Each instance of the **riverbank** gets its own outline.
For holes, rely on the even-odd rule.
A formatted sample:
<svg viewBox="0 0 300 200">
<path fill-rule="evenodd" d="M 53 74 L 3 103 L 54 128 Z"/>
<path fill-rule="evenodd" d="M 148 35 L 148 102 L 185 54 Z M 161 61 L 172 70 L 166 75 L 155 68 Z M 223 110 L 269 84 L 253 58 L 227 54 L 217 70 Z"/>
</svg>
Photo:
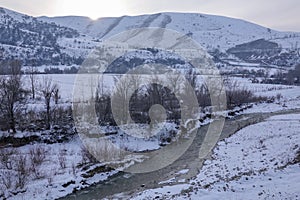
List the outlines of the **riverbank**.
<svg viewBox="0 0 300 200">
<path fill-rule="evenodd" d="M 153 188 L 162 187 L 166 185 L 171 185 L 182 184 L 182 182 L 188 183 L 191 179 L 197 175 L 205 159 L 199 159 L 199 150 L 203 141 L 204 137 L 203 133 L 207 132 L 208 125 L 200 127 L 191 145 L 185 153 L 180 158 L 170 165 L 154 172 L 138 174 L 131 174 L 127 173 L 118 175 L 108 181 L 96 185 L 77 192 L 62 199 L 79 199 L 94 198 L 99 199 L 119 193 L 133 194 L 141 192 L 144 190 Z M 261 122 L 271 116 L 279 115 L 281 114 L 296 113 L 300 112 L 300 110 L 294 109 L 296 110 L 290 110 L 280 111 L 273 113 L 254 113 L 237 116 L 231 119 L 227 119 L 220 137 L 220 141 L 224 140 L 245 127 Z M 153 160 L 150 159 L 151 162 L 157 162 L 153 156 Z M 186 170 L 186 173 L 179 173 L 183 170 Z M 167 146 L 164 148 L 172 148 L 171 146 Z M 209 160 L 209 157 L 205 158 Z"/>
<path fill-rule="evenodd" d="M 277 199 L 298 199 L 300 195 L 298 191 L 300 179 L 300 146 L 299 148 L 300 138 L 299 125 L 300 113 L 298 110 L 284 112 L 272 113 L 261 122 L 243 128 L 235 134 L 219 142 L 213 152 L 210 158 L 205 161 L 201 170 L 194 178 L 183 183 L 179 183 L 172 185 L 174 180 L 169 180 L 169 184 L 154 189 L 150 189 L 135 193 L 124 193 L 113 196 L 122 199 L 145 199 L 149 198 L 166 199 L 264 199 L 268 198 Z"/>
</svg>

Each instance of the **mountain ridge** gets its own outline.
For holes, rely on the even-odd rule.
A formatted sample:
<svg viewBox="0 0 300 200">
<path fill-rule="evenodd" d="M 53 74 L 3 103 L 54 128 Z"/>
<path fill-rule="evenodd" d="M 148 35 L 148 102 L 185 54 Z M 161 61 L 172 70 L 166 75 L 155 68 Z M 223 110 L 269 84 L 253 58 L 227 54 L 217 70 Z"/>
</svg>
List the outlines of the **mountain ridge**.
<svg viewBox="0 0 300 200">
<path fill-rule="evenodd" d="M 97 20 L 93 20 L 87 17 L 77 16 L 43 17 L 33 17 L 26 15 L 4 8 L 0 8 L 0 30 L 5 31 L 8 27 L 12 29 L 10 34 L 12 35 L 16 32 L 25 33 L 34 39 L 37 32 L 41 38 L 51 37 L 55 46 L 54 50 L 48 51 L 46 46 L 41 45 L 40 49 L 47 52 L 47 65 L 66 65 L 79 64 L 93 48 L 95 48 L 101 41 L 124 31 L 136 28 L 141 28 L 156 27 L 170 29 L 174 30 L 190 37 L 199 43 L 205 49 L 210 52 L 220 51 L 224 54 L 230 54 L 230 49 L 234 48 L 239 45 L 249 43 L 258 40 L 262 40 L 277 43 L 282 52 L 299 51 L 300 37 L 300 33 L 296 32 L 284 32 L 278 31 L 240 19 L 228 17 L 196 13 L 179 13 L 169 12 L 132 16 L 110 17 L 101 18 Z M 15 57 L 20 57 L 26 59 L 25 51 L 32 52 L 27 55 L 36 56 L 37 47 L 28 46 L 24 45 L 26 39 L 18 36 L 12 47 L 0 42 L 0 55 L 7 54 L 11 55 L 12 53 L 9 49 L 15 49 Z M 44 31 L 36 29 L 37 25 L 46 27 Z M 67 36 L 66 31 L 73 32 L 73 34 Z M 51 61 L 51 57 L 57 58 L 55 62 Z M 58 33 L 50 32 L 54 28 Z M 7 39 L 11 39 L 7 33 Z M 40 58 L 40 64 L 44 60 Z M 28 65 L 30 62 L 24 62 Z"/>
</svg>

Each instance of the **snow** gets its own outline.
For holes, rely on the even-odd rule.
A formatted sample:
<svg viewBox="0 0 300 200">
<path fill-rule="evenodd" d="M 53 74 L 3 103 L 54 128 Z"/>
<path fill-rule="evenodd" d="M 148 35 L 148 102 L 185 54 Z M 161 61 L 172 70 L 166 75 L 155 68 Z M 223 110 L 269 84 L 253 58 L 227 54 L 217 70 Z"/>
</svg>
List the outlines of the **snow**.
<svg viewBox="0 0 300 200">
<path fill-rule="evenodd" d="M 175 174 L 185 174 L 189 172 L 189 169 L 184 169 L 182 170 L 181 170 Z"/>
<path fill-rule="evenodd" d="M 174 177 L 170 179 L 165 181 L 162 181 L 158 183 L 159 185 L 163 184 L 167 184 L 174 183 L 176 180 L 176 178 Z"/>
<path fill-rule="evenodd" d="M 192 13 L 173 13 L 169 12 L 150 15 L 130 16 L 125 16 L 113 18 L 101 18 L 97 20 L 92 20 L 86 17 L 75 16 L 55 17 L 40 17 L 36 18 L 25 15 L 6 9 L 1 9 L 0 16 L 0 23 L 4 23 L 6 14 L 16 22 L 25 22 L 29 23 L 37 19 L 37 20 L 49 23 L 55 23 L 58 25 L 71 28 L 78 31 L 81 34 L 75 38 L 60 37 L 57 42 L 61 54 L 66 53 L 71 57 L 80 58 L 85 58 L 94 49 L 99 46 L 100 42 L 124 31 L 138 28 L 159 27 L 176 31 L 193 39 L 198 42 L 200 46 L 209 51 L 213 51 L 217 49 L 223 52 L 230 48 L 240 44 L 260 39 L 276 42 L 283 49 L 282 52 L 296 49 L 297 45 L 300 41 L 300 33 L 285 32 L 281 32 L 257 25 L 243 20 L 220 16 Z M 18 57 L 22 56 L 32 56 L 36 53 L 36 50 L 29 46 L 13 46 L 2 44 L 5 54 Z M 254 63 L 233 62 L 229 62 L 229 64 L 243 66 L 258 66 Z M 163 39 L 160 43 L 163 44 L 165 38 L 158 36 L 158 40 Z M 25 28 L 20 31 L 29 32 Z M 42 47 L 46 49 L 50 47 Z"/>
<path fill-rule="evenodd" d="M 236 65 L 241 66 L 257 67 L 261 66 L 259 65 L 261 64 L 253 63 L 249 63 L 241 62 L 229 61 L 228 63 L 234 66 Z"/>
<path fill-rule="evenodd" d="M 73 16 L 65 17 L 55 17 L 51 18 L 47 17 L 42 17 L 38 19 L 40 20 L 48 22 L 54 22 L 60 25 L 73 28 L 84 34 L 94 37 L 107 38 L 123 31 L 135 28 L 150 27 L 162 27 L 174 30 L 182 33 L 183 34 L 188 34 L 206 49 L 210 49 L 219 48 L 223 51 L 236 45 L 263 38 L 272 41 L 276 42 L 284 48 L 290 48 L 298 42 L 299 43 L 300 36 L 299 33 L 280 32 L 242 20 L 227 17 L 192 13 L 175 13 L 168 12 L 152 15 L 142 15 L 133 17 L 129 16 L 125 16 L 117 18 L 103 18 L 93 21 L 84 17 Z"/>
<path fill-rule="evenodd" d="M 291 114 L 287 115 L 274 116 L 261 123 L 246 127 L 231 137 L 219 142 L 212 155 L 212 159 L 206 161 L 203 168 L 194 180 L 188 180 L 184 179 L 176 180 L 176 176 L 187 174 L 190 169 L 182 169 L 175 173 L 174 177 L 159 183 L 163 188 L 147 190 L 137 195 L 134 199 L 143 199 L 150 197 L 162 196 L 173 199 L 174 195 L 179 199 L 184 199 L 186 191 L 190 191 L 192 199 L 204 198 L 211 199 L 224 197 L 229 198 L 241 198 L 245 196 L 260 198 L 270 197 L 283 198 L 297 198 L 300 174 L 298 165 L 289 164 L 294 158 L 299 150 L 300 139 L 299 132 L 299 124 L 300 114 Z M 106 179 L 117 172 L 116 170 L 106 173 L 101 173 L 85 180 L 87 185 L 81 184 L 83 171 L 78 168 L 74 176 L 72 171 L 73 165 L 78 165 L 81 160 L 80 140 L 78 139 L 69 143 L 48 145 L 44 144 L 36 144 L 47 148 L 47 159 L 41 168 L 41 173 L 50 178 L 35 179 L 31 177 L 26 186 L 26 192 L 13 195 L 7 191 L 4 192 L 12 199 L 53 199 L 72 193 L 74 188 L 81 188 Z M 280 92 L 283 98 L 272 103 L 260 103 L 242 113 L 273 112 L 291 109 L 300 108 L 300 88 L 296 86 L 291 86 L 260 84 L 253 84 L 248 79 L 234 78 L 240 83 L 238 87 L 246 87 L 258 95 L 276 96 Z M 133 137 L 129 135 L 122 136 L 122 131 L 118 130 L 117 135 L 108 136 L 111 141 L 120 145 L 126 144 L 126 148 L 131 151 L 142 151 L 159 149 L 159 133 L 155 138 L 145 139 Z M 62 102 L 70 103 L 76 75 L 38 75 L 39 81 L 45 76 L 51 76 L 61 87 Z M 66 169 L 59 168 L 58 156 L 60 152 L 66 150 Z M 105 84 L 112 88 L 114 75 L 107 75 L 104 80 Z M 20 152 L 27 155 L 32 145 L 15 148 Z M 124 161 L 127 166 L 133 164 L 133 160 L 140 162 L 144 159 L 135 157 Z M 166 123 L 164 133 L 175 129 L 175 125 L 171 123 Z M 43 103 L 39 105 L 32 103 L 31 108 L 42 109 Z M 76 182 L 65 188 L 61 186 L 70 181 Z M 26 133 L 17 133 L 17 137 L 25 137 Z M 197 127 L 209 123 L 209 120 L 197 125 Z M 140 126 L 128 128 L 144 129 Z M 118 194 L 125 198 L 127 194 Z M 105 130 L 111 132 L 116 129 Z M 98 166 L 94 165 L 90 169 Z"/>
<path fill-rule="evenodd" d="M 149 130 L 145 124 L 127 124 L 126 127 L 122 126 L 121 125 L 121 129 L 117 130 L 114 130 L 118 132 L 116 133 L 118 134 L 109 136 L 106 138 L 118 146 L 127 149 L 128 151 L 139 152 L 155 150 L 161 148 L 160 144 L 161 144 L 160 138 L 164 136 L 165 139 L 167 137 L 166 136 L 169 132 L 173 131 L 177 132 L 176 125 L 176 124 L 168 122 L 165 123 L 163 123 L 155 125 L 151 131 L 154 134 L 149 135 Z"/>
<path fill-rule="evenodd" d="M 184 189 L 186 189 L 190 186 L 187 184 L 181 184 L 183 185 L 168 186 L 162 187 L 164 188 L 160 188 L 153 190 L 148 190 L 144 191 L 142 195 L 137 196 L 131 199 L 140 200 L 144 200 L 148 198 L 149 199 L 157 197 L 155 196 L 163 197 L 161 196 L 165 197 L 175 195 L 179 192 Z M 124 199 L 124 196 L 123 197 Z M 126 196 L 125 197 L 126 199 Z"/>
<path fill-rule="evenodd" d="M 240 88 L 245 88 L 251 91 L 257 96 L 274 97 L 276 102 L 272 103 L 258 103 L 253 106 L 253 108 L 243 111 L 244 114 L 255 113 L 263 113 L 274 112 L 282 110 L 287 110 L 300 108 L 300 86 L 277 85 L 275 84 L 263 84 L 251 83 L 251 81 L 247 79 L 243 78 L 233 78 L 234 81 L 237 81 Z M 280 96 L 280 99 L 277 99 L 277 96 Z"/>
<path fill-rule="evenodd" d="M 82 161 L 81 143 L 78 138 L 70 142 L 61 144 L 43 144 L 27 145 L 13 149 L 19 152 L 19 155 L 26 155 L 30 157 L 29 151 L 33 148 L 41 148 L 45 149 L 46 158 L 42 165 L 37 167 L 37 170 L 41 177 L 37 178 L 32 174 L 29 175 L 25 188 L 20 191 L 26 191 L 16 194 L 12 194 L 14 191 L 10 189 L 5 191 L 5 196 L 9 199 L 55 199 L 66 195 L 72 193 L 74 188 L 78 189 L 86 187 L 94 183 L 104 180 L 118 172 L 115 170 L 97 174 L 89 178 L 83 178 L 82 176 L 85 172 L 79 166 Z M 63 153 L 63 157 L 66 167 L 62 168 L 60 164 L 59 157 Z M 75 182 L 66 187 L 62 185 L 71 181 Z M 97 164 L 89 168 L 89 170 L 98 166 L 104 165 L 102 164 Z M 8 171 L 2 168 L 1 172 Z M 0 182 L 0 187 L 4 187 L 3 186 Z M 30 159 L 26 162 L 29 164 Z"/>
<path fill-rule="evenodd" d="M 285 114 L 271 117 L 260 123 L 246 127 L 230 137 L 218 143 L 212 154 L 211 159 L 207 160 L 198 175 L 192 180 L 181 179 L 176 182 L 176 176 L 187 174 L 190 169 L 183 169 L 175 173 L 175 177 L 160 182 L 161 188 L 146 190 L 136 195 L 133 199 L 142 199 L 158 197 L 173 199 L 186 199 L 188 194 L 191 199 L 243 199 L 270 198 L 281 199 L 285 198 L 299 199 L 300 177 L 299 165 L 292 162 L 299 152 L 300 137 L 299 130 L 300 114 Z M 207 50 L 218 48 L 222 51 L 239 44 L 263 38 L 267 40 L 276 42 L 283 48 L 294 48 L 300 40 L 300 33 L 279 32 L 241 20 L 225 17 L 191 13 L 187 14 L 179 13 L 163 13 L 154 15 L 145 15 L 133 17 L 127 16 L 116 18 L 102 18 L 94 21 L 88 18 L 75 16 L 51 18 L 41 17 L 37 19 L 49 22 L 54 22 L 60 25 L 73 28 L 82 33 L 76 38 L 61 38 L 57 41 L 61 48 L 61 52 L 76 56 L 85 56 L 101 42 L 95 38 L 108 38 L 113 35 L 129 29 L 145 27 L 162 27 L 178 31 L 194 39 Z M 79 189 L 108 178 L 112 175 L 117 173 L 117 170 L 97 174 L 85 180 L 82 176 L 85 171 L 78 167 L 82 159 L 81 142 L 77 138 L 70 142 L 61 144 L 33 144 L 15 148 L 20 154 L 29 156 L 29 151 L 34 147 L 41 147 L 46 150 L 47 156 L 44 163 L 38 167 L 39 173 L 44 177 L 36 178 L 31 174 L 28 178 L 24 191 L 16 194 L 14 189 L 4 190 L 3 182 L 0 182 L 0 198 L 2 193 L 10 199 L 53 199 L 72 193 L 74 188 Z M 257 103 L 250 109 L 245 110 L 242 114 L 271 112 L 300 108 L 300 87 L 264 84 L 255 84 L 246 79 L 235 78 L 239 83 L 239 87 L 246 87 L 257 95 L 272 97 L 281 96 L 272 103 Z M 116 135 L 106 136 L 113 142 L 133 152 L 155 150 L 160 148 L 159 137 L 163 134 L 175 130 L 175 123 L 166 123 L 164 128 L 155 137 L 144 139 L 122 134 L 122 130 L 118 130 Z M 37 75 L 38 83 L 46 76 L 52 77 L 54 83 L 59 84 L 61 97 L 60 105 L 69 105 L 72 100 L 76 75 Z M 5 9 L 0 8 L 0 23 L 4 22 L 4 15 L 10 15 L 14 20 L 31 22 L 34 18 Z M 138 56 L 149 61 L 160 58 L 180 58 L 168 52 L 160 52 L 154 56 L 145 51 L 140 51 Z M 7 45 L 1 45 L 12 56 L 29 49 Z M 260 69 L 258 64 L 230 61 L 229 64 L 237 65 L 244 69 Z M 110 91 L 114 85 L 113 79 L 115 75 L 106 75 L 104 79 L 105 91 Z M 27 107 L 32 110 L 38 111 L 44 108 L 44 104 L 40 102 L 36 103 L 29 102 Z M 135 161 L 142 162 L 142 157 L 134 157 L 124 161 L 127 167 Z M 22 138 L 33 134 L 26 132 L 18 132 L 14 137 Z M 65 160 L 65 169 L 60 166 L 59 155 L 63 153 Z M 84 82 L 76 83 L 89 85 L 89 75 L 81 75 L 86 77 L 81 78 Z M 127 60 L 137 56 L 137 52 L 131 52 L 126 55 Z M 122 127 L 126 133 L 126 128 L 140 130 L 145 128 L 141 125 L 136 127 Z M 89 170 L 111 163 L 102 163 L 90 166 Z M 277 69 L 274 65 L 269 73 L 274 74 Z M 1 173 L 10 172 L 1 165 Z M 41 66 L 38 71 L 41 71 L 52 66 Z M 68 66 L 61 65 L 52 67 L 63 69 Z M 203 124 L 198 123 L 195 128 L 210 122 L 206 120 Z M 127 198 L 126 194 L 117 194 L 122 198 Z M 75 181 L 68 186 L 61 186 L 71 181 Z M 26 87 L 29 87 L 29 81 L 26 81 Z M 20 31 L 29 32 L 25 28 Z M 0 132 L 0 136 L 8 133 Z M 169 186 L 177 183 L 181 184 Z M 33 133 L 37 135 L 42 133 Z"/>
<path fill-rule="evenodd" d="M 219 142 L 214 150 L 210 160 L 205 161 L 204 165 L 197 177 L 186 184 L 181 184 L 173 186 L 165 186 L 161 188 L 148 190 L 138 193 L 133 199 L 142 199 L 153 198 L 157 196 L 166 199 L 185 199 L 188 197 L 191 199 L 279 199 L 298 199 L 300 196 L 300 172 L 299 163 L 293 164 L 293 160 L 300 152 L 300 136 L 299 132 L 300 124 L 300 114 L 289 114 L 287 115 L 279 115 L 268 118 L 266 121 L 246 127 L 229 138 Z M 168 184 L 170 180 L 164 183 Z"/>
<path fill-rule="evenodd" d="M 27 15 L 16 12 L 5 8 L 1 8 L 0 6 L 0 22 L 1 22 L 5 19 L 3 18 L 6 14 L 7 15 L 14 19 L 15 20 L 19 21 L 20 22 L 25 22 L 23 21 L 31 22 L 33 19 L 33 17 L 28 17 Z"/>
</svg>

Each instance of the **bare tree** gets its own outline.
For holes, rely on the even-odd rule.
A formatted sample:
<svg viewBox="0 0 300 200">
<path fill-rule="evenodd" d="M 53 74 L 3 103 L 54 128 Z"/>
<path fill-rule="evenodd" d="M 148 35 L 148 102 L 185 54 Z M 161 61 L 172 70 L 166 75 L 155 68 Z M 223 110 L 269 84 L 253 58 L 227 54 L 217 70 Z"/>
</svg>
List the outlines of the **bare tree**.
<svg viewBox="0 0 300 200">
<path fill-rule="evenodd" d="M 192 70 L 194 69 L 191 69 L 187 72 L 186 77 L 186 78 L 191 86 L 192 86 L 193 89 L 196 90 L 198 85 L 197 84 L 197 74 Z"/>
<path fill-rule="evenodd" d="M 10 71 L 8 76 L 2 77 L 0 79 L 0 106 L 2 113 L 1 113 L 5 118 L 6 116 L 9 126 L 10 130 L 14 133 L 16 133 L 16 113 L 18 113 L 21 109 L 21 103 L 25 98 L 25 91 L 22 87 L 21 76 L 22 76 L 21 71 L 21 65 L 19 61 L 14 60 L 9 62 L 7 67 L 8 67 Z"/>
<path fill-rule="evenodd" d="M 43 95 L 45 103 L 46 109 L 46 129 L 48 129 L 49 130 L 51 126 L 51 100 L 54 95 L 54 92 L 58 89 L 58 85 L 54 83 L 53 82 L 51 78 L 47 77 L 45 77 L 42 82 L 41 85 L 41 91 Z"/>
<path fill-rule="evenodd" d="M 196 105 L 194 104 L 199 102 L 193 102 L 193 95 L 196 95 L 196 91 L 199 89 L 198 86 L 198 78 L 196 72 L 192 69 L 190 69 L 185 76 L 188 83 L 185 83 L 181 92 L 182 100 L 186 106 L 186 108 L 183 108 L 182 111 L 192 113 L 193 115 L 197 113 L 199 109 L 199 105 Z"/>
<path fill-rule="evenodd" d="M 110 95 L 108 91 L 106 90 L 104 90 L 104 80 L 103 76 L 101 76 L 96 89 L 95 100 L 95 106 L 97 113 L 98 120 L 101 125 L 107 124 L 111 122 L 112 122 L 112 118 L 111 103 Z"/>
<path fill-rule="evenodd" d="M 154 74 L 156 75 L 151 76 L 151 80 L 152 84 L 148 84 L 147 87 L 147 92 L 149 96 L 149 106 L 151 105 L 158 104 L 163 105 L 163 97 L 164 93 L 163 89 L 163 84 L 161 80 L 159 79 L 158 75 Z"/>
<path fill-rule="evenodd" d="M 231 79 L 227 78 L 224 81 L 225 86 L 226 86 L 227 102 L 227 103 L 229 107 L 233 107 L 236 103 L 237 97 L 237 93 L 238 87 L 239 85 L 237 81 L 232 81 Z"/>
<path fill-rule="evenodd" d="M 179 93 L 182 88 L 181 89 L 181 84 L 183 80 L 182 79 L 182 75 L 178 73 L 176 74 L 168 74 L 167 76 L 169 83 L 171 87 L 172 88 L 170 88 L 173 93 L 178 94 L 179 94 Z"/>
<path fill-rule="evenodd" d="M 32 67 L 31 65 L 30 68 L 29 68 L 27 73 L 29 74 L 30 83 L 31 87 L 32 99 L 35 99 L 35 94 L 36 92 L 35 87 L 37 82 L 36 80 L 36 76 L 37 72 L 35 67 L 33 63 Z"/>
<path fill-rule="evenodd" d="M 207 84 L 204 82 L 199 88 L 196 92 L 198 102 L 200 107 L 204 107 L 203 108 L 211 105 L 211 103 L 209 91 Z"/>
<path fill-rule="evenodd" d="M 60 89 L 58 85 L 57 84 L 53 91 L 53 95 L 55 104 L 58 104 L 58 101 L 60 97 L 59 92 L 60 94 Z"/>
<path fill-rule="evenodd" d="M 127 123 L 129 119 L 129 113 L 128 104 L 133 93 L 133 88 L 137 88 L 140 83 L 141 78 L 140 75 L 131 74 L 125 78 L 123 78 L 119 79 L 118 77 L 114 77 L 114 81 L 116 86 L 115 88 L 115 92 L 113 98 L 113 102 L 115 107 L 114 109 L 118 111 L 118 115 L 119 119 L 122 123 Z"/>
<path fill-rule="evenodd" d="M 16 170 L 17 174 L 16 175 L 17 180 L 16 181 L 16 188 L 18 188 L 23 189 L 25 186 L 28 180 L 29 172 L 29 168 L 27 162 L 27 156 L 25 155 L 21 156 L 18 156 L 16 159 Z"/>
<path fill-rule="evenodd" d="M 240 86 L 240 84 L 238 81 L 230 79 L 227 79 L 224 84 L 226 88 L 227 104 L 229 108 L 233 108 L 235 106 L 239 106 L 245 103 L 249 103 L 255 101 L 255 99 L 252 91 L 248 90 L 245 86 Z"/>
<path fill-rule="evenodd" d="M 289 84 L 296 84 L 296 85 L 300 84 L 300 64 L 297 64 L 294 69 L 289 71 L 287 75 L 287 79 Z"/>
</svg>

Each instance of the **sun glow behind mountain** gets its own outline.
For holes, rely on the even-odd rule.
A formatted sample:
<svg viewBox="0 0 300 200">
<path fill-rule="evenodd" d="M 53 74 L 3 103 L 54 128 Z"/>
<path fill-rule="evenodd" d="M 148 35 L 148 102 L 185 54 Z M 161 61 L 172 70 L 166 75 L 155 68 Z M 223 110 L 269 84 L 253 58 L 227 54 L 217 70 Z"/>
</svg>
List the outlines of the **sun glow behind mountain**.
<svg viewBox="0 0 300 200">
<path fill-rule="evenodd" d="M 94 20 L 95 20 L 101 17 L 120 16 L 124 13 L 126 9 L 121 0 L 102 1 L 96 0 L 75 1 L 73 0 L 62 0 L 57 3 L 56 9 L 58 13 L 67 13 L 70 15 L 86 16 Z"/>
</svg>

